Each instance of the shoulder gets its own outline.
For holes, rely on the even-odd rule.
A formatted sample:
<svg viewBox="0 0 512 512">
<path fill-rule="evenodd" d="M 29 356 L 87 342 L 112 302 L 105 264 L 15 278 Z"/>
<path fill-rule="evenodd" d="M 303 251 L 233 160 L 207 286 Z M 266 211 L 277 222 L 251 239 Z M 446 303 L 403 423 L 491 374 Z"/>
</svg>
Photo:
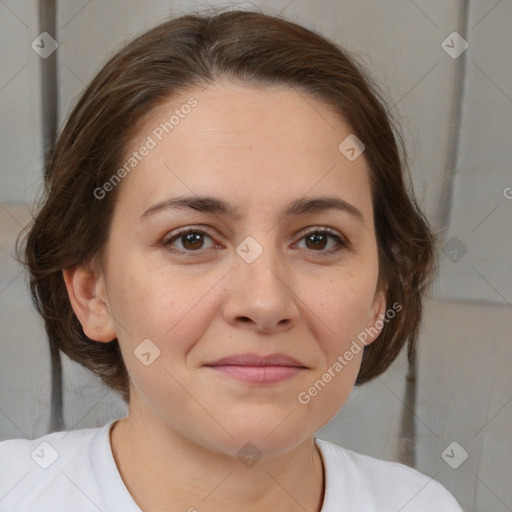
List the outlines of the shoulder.
<svg viewBox="0 0 512 512">
<path fill-rule="evenodd" d="M 48 510 L 59 510 L 59 496 L 69 496 L 73 491 L 75 479 L 90 472 L 90 447 L 94 440 L 105 433 L 107 426 L 73 431 L 54 432 L 36 439 L 11 439 L 0 442 L 0 507 L 1 511 Z M 90 492 L 94 495 L 93 483 L 89 476 L 83 479 L 85 487 L 91 487 Z M 83 507 L 78 505 L 77 510 L 89 510 L 91 503 Z"/>
<path fill-rule="evenodd" d="M 71 457 L 82 449 L 84 444 L 88 443 L 101 428 L 70 431 L 55 432 L 36 439 L 11 439 L 0 442 L 0 475 L 3 475 L 6 471 L 11 472 L 15 469 L 25 469 L 29 470 L 33 467 L 38 467 L 42 469 L 47 469 L 59 461 Z"/>
<path fill-rule="evenodd" d="M 444 486 L 432 478 L 419 472 L 412 468 L 400 463 L 381 460 L 367 455 L 360 454 L 324 440 L 316 439 L 316 443 L 320 450 L 326 470 L 326 500 L 336 501 L 340 499 L 346 500 L 348 494 L 354 507 L 370 511 L 374 510 L 379 512 L 397 510 L 404 512 L 430 512 L 434 509 L 438 512 L 463 512 L 453 496 Z M 326 508 L 325 512 L 330 512 L 331 508 Z"/>
<path fill-rule="evenodd" d="M 27 450 L 33 449 L 41 443 L 46 443 L 60 447 L 75 447 L 83 442 L 88 440 L 104 427 L 92 428 L 78 430 L 64 431 L 54 432 L 35 439 L 11 439 L 0 441 L 0 455 L 4 456 L 13 453 L 23 453 Z M 0 458 L 0 463 L 3 461 Z"/>
</svg>

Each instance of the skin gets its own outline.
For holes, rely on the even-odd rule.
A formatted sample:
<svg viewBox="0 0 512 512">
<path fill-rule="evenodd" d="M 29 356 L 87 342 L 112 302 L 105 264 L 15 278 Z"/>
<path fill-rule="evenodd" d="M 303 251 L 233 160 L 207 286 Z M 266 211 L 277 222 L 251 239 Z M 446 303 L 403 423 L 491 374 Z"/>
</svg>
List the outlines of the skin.
<svg viewBox="0 0 512 512">
<path fill-rule="evenodd" d="M 105 252 L 96 272 L 80 267 L 63 272 L 71 302 L 88 338 L 105 343 L 117 337 L 130 375 L 131 399 L 128 417 L 116 422 L 111 433 L 112 450 L 123 480 L 137 503 L 145 510 L 255 511 L 259 510 L 320 511 L 324 492 L 322 460 L 312 436 L 339 412 L 352 389 L 360 367 L 362 350 L 306 406 L 298 402 L 297 394 L 308 389 L 346 351 L 360 332 L 374 325 L 386 307 L 384 294 L 377 290 L 378 262 L 368 164 L 363 155 L 351 162 L 337 148 L 352 130 L 333 110 L 312 97 L 285 86 L 260 87 L 221 81 L 172 99 L 140 123 L 127 155 L 141 146 L 156 127 L 193 96 L 199 104 L 122 180 Z M 291 378 L 271 385 L 241 382 L 204 366 L 217 358 L 248 352 L 267 354 L 278 352 L 297 358 L 307 367 Z M 141 220 L 142 212 L 168 198 L 193 194 L 217 196 L 240 209 L 241 217 L 236 219 L 186 208 L 162 210 Z M 280 213 L 291 200 L 322 196 L 339 197 L 361 211 L 363 222 L 346 212 L 334 209 L 287 218 Z M 336 253 L 337 241 L 328 236 L 315 246 L 304 231 L 328 226 L 349 242 Z M 254 238 L 264 251 L 250 264 L 235 249 L 248 235 Z M 147 367 L 133 353 L 143 339 L 150 339 L 161 352 Z M 178 237 L 168 247 L 162 244 L 187 225 L 207 232 L 195 246 Z M 248 441 L 255 445 L 263 457 L 251 468 L 241 463 L 236 454 Z"/>
</svg>

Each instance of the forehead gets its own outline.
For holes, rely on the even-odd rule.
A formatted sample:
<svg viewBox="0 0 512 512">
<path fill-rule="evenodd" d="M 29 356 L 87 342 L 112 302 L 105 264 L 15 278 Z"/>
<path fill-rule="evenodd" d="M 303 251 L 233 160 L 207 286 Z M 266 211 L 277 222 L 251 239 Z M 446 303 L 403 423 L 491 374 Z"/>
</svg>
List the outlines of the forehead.
<svg viewBox="0 0 512 512">
<path fill-rule="evenodd" d="M 158 107 L 140 124 L 123 158 L 123 164 L 134 158 L 133 153 L 139 152 L 136 164 L 123 180 L 120 201 L 141 214 L 151 204 L 182 194 L 213 195 L 219 196 L 246 212 L 254 205 L 259 207 L 264 203 L 268 211 L 303 196 L 332 194 L 356 204 L 371 226 L 372 208 L 367 164 L 364 155 L 351 162 L 337 148 L 351 133 L 351 128 L 334 110 L 303 91 L 284 86 L 257 86 L 220 81 L 203 88 L 193 89 L 174 97 Z M 151 149 L 141 151 L 145 146 Z"/>
</svg>

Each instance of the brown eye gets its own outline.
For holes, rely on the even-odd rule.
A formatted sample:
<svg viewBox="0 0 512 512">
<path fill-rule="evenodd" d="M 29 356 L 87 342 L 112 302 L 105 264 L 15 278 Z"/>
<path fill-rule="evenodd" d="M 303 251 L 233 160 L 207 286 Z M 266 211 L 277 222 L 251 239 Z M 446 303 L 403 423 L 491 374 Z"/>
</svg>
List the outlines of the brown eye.
<svg viewBox="0 0 512 512">
<path fill-rule="evenodd" d="M 306 241 L 306 246 L 311 249 L 323 249 L 327 246 L 328 239 L 326 235 L 321 233 L 313 233 L 305 237 Z"/>
<path fill-rule="evenodd" d="M 212 237 L 201 229 L 193 228 L 189 228 L 179 231 L 161 243 L 162 245 L 171 247 L 179 252 L 186 253 L 203 253 L 202 249 L 207 249 L 215 247 L 215 243 Z M 319 255 L 328 255 L 339 251 L 349 246 L 343 237 L 331 228 L 316 228 L 303 235 L 299 243 L 304 240 L 306 249 Z M 206 240 L 210 239 L 210 245 L 208 246 Z"/>
<path fill-rule="evenodd" d="M 183 247 L 188 250 L 192 250 L 202 248 L 204 241 L 202 238 L 204 234 L 196 233 L 190 233 L 180 236 Z"/>
<path fill-rule="evenodd" d="M 343 238 L 334 231 L 329 228 L 325 228 L 321 229 L 316 229 L 305 234 L 301 240 L 305 240 L 306 248 L 314 252 L 327 253 L 335 252 L 347 246 L 347 245 Z M 335 241 L 334 246 L 329 249 L 325 250 L 331 240 Z"/>
<path fill-rule="evenodd" d="M 194 229 L 188 229 L 188 230 L 179 232 L 170 238 L 163 242 L 163 246 L 174 246 L 174 242 L 177 241 L 181 243 L 181 247 L 177 247 L 177 248 L 187 252 L 196 252 L 201 249 L 205 248 L 205 237 L 209 238 L 211 241 L 211 237 L 206 233 L 200 230 Z"/>
</svg>

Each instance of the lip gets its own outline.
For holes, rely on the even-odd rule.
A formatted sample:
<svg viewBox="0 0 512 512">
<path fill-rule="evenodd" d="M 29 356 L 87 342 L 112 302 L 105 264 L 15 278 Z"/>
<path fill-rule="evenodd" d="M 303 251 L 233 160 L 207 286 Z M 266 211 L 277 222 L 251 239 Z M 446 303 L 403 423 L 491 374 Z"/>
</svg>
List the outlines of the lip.
<svg viewBox="0 0 512 512">
<path fill-rule="evenodd" d="M 304 370 L 309 369 L 302 363 L 294 358 L 281 353 L 277 353 L 266 355 L 261 355 L 254 353 L 246 353 L 227 356 L 205 364 L 204 367 L 209 367 L 218 372 L 226 376 L 245 382 L 259 384 L 270 384 L 284 381 L 300 373 Z"/>
</svg>

